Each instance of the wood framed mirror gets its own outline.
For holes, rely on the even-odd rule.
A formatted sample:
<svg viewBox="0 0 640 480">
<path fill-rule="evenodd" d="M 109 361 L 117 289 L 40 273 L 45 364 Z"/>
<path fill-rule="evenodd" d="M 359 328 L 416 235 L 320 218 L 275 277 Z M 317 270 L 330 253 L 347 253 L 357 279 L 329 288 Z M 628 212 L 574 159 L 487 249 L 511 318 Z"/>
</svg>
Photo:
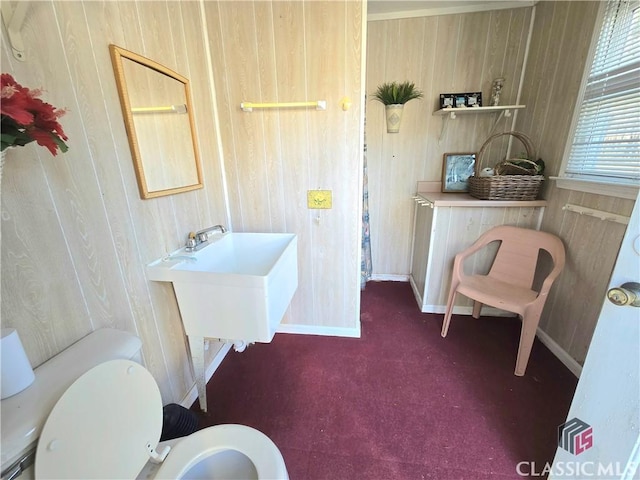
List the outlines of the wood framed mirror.
<svg viewBox="0 0 640 480">
<path fill-rule="evenodd" d="M 193 114 L 189 82 L 187 78 L 152 60 L 112 44 L 109 46 L 123 115 L 141 198 L 148 199 L 203 188 L 202 170 Z"/>
</svg>

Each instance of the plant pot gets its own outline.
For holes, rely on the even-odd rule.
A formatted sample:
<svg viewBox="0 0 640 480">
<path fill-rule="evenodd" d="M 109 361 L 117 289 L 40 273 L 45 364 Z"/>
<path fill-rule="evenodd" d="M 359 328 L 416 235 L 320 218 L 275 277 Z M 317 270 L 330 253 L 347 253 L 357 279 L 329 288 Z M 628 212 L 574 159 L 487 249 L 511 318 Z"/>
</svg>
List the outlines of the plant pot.
<svg viewBox="0 0 640 480">
<path fill-rule="evenodd" d="M 391 104 L 385 106 L 386 119 L 387 127 L 387 133 L 398 133 L 401 123 L 404 104 Z"/>
</svg>

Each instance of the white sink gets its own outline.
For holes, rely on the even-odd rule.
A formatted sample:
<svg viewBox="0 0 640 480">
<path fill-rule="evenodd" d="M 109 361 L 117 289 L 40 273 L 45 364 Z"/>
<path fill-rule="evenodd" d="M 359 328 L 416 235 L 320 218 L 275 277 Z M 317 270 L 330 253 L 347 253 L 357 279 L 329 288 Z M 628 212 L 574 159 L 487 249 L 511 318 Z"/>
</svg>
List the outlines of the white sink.
<svg viewBox="0 0 640 480">
<path fill-rule="evenodd" d="M 209 244 L 196 252 L 187 252 L 183 248 L 146 266 L 149 280 L 172 282 L 187 336 L 249 341 L 271 342 L 298 285 L 297 258 L 297 238 L 295 234 L 266 233 L 226 233 L 210 240 Z"/>
</svg>

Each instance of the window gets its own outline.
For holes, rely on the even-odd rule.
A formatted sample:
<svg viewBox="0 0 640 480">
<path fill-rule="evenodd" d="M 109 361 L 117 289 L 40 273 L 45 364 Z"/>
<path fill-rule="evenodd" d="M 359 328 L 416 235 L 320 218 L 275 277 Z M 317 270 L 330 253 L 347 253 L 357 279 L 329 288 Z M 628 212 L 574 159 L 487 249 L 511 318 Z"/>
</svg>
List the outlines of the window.
<svg viewBox="0 0 640 480">
<path fill-rule="evenodd" d="M 640 1 L 611 0 L 606 4 L 600 34 L 596 45 L 592 63 L 583 91 L 582 101 L 575 122 L 574 136 L 568 149 L 563 178 L 617 185 L 640 185 Z"/>
</svg>

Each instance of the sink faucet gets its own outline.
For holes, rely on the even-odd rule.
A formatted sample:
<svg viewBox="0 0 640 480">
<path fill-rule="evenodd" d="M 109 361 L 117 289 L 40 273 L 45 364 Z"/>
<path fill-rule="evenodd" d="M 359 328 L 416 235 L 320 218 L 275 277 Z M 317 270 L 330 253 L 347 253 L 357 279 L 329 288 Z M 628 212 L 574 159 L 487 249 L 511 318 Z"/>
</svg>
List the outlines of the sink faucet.
<svg viewBox="0 0 640 480">
<path fill-rule="evenodd" d="M 223 225 L 217 225 L 195 232 L 190 232 L 187 239 L 186 244 L 185 250 L 188 252 L 193 252 L 198 250 L 202 248 L 207 244 L 209 239 L 209 235 L 216 231 L 224 234 L 227 230 Z"/>
</svg>

